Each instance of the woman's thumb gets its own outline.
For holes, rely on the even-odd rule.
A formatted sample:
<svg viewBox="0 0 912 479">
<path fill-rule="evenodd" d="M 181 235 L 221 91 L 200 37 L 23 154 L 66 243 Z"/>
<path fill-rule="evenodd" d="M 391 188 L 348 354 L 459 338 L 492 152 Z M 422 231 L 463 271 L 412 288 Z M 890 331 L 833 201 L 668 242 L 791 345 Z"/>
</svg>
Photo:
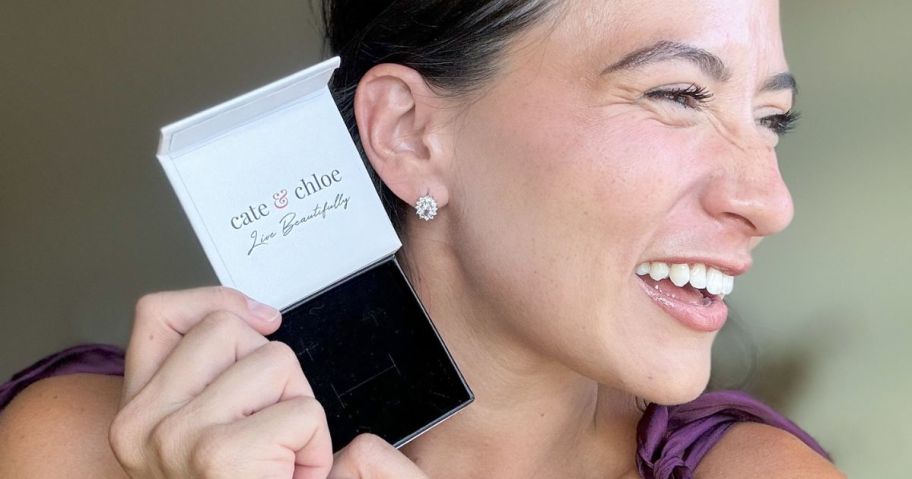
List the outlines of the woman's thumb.
<svg viewBox="0 0 912 479">
<path fill-rule="evenodd" d="M 411 460 L 384 440 L 375 435 L 366 433 L 358 436 L 335 455 L 332 469 L 327 479 L 428 479 L 427 475 L 422 472 Z"/>
</svg>

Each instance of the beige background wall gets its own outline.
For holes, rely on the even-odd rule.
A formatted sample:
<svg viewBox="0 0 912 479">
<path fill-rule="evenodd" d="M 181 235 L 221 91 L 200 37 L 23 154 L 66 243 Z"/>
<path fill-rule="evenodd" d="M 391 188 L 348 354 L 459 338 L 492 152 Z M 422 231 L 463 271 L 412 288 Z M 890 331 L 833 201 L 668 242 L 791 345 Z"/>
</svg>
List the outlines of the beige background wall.
<svg viewBox="0 0 912 479">
<path fill-rule="evenodd" d="M 135 299 L 145 291 L 193 286 L 216 282 L 154 156 L 158 127 L 310 64 L 320 58 L 308 2 L 217 0 L 186 2 L 167 0 L 155 2 L 118 1 L 74 2 L 28 1 L 6 2 L 0 15 L 0 303 L 0 378 L 49 353 L 80 341 L 125 342 Z M 911 465 L 912 419 L 908 402 L 912 395 L 912 324 L 909 320 L 906 275 L 912 268 L 912 162 L 912 94 L 909 89 L 912 3 L 893 1 L 783 1 L 783 24 L 789 61 L 800 82 L 801 126 L 780 147 L 780 164 L 796 202 L 796 218 L 787 232 L 768 240 L 756 251 L 754 269 L 738 283 L 732 302 L 736 317 L 717 342 L 714 386 L 742 385 L 793 418 L 822 442 L 851 477 L 904 477 Z"/>
</svg>

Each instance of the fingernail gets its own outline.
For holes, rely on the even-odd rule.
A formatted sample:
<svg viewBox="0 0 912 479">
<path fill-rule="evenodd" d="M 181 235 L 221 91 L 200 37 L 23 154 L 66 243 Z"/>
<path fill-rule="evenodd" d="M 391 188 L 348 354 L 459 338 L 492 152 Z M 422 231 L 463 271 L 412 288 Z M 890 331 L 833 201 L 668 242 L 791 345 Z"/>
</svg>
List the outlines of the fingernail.
<svg viewBox="0 0 912 479">
<path fill-rule="evenodd" d="M 247 298 L 247 303 L 249 311 L 258 318 L 267 322 L 272 322 L 279 318 L 280 314 L 278 310 L 267 305 L 256 301 L 250 298 Z"/>
</svg>

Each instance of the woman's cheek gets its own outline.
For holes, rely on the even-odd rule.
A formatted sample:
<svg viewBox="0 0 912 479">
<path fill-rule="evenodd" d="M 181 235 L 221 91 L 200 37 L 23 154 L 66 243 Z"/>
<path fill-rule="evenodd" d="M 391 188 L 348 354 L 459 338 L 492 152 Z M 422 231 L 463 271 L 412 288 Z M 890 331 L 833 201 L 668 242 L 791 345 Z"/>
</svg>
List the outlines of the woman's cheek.
<svg viewBox="0 0 912 479">
<path fill-rule="evenodd" d="M 670 169 L 674 164 L 675 149 L 663 141 L 666 132 L 654 122 L 644 119 L 636 119 L 614 126 L 592 131 L 586 137 L 587 145 L 579 156 L 581 160 L 574 183 L 590 192 L 592 202 L 605 212 L 613 212 L 622 216 L 638 217 L 643 216 L 663 193 L 667 191 L 673 178 Z"/>
<path fill-rule="evenodd" d="M 701 153 L 706 135 L 705 129 L 700 126 L 672 126 L 653 118 L 644 118 L 629 125 L 621 134 L 613 136 L 604 156 L 610 160 L 604 163 L 609 170 L 605 174 L 618 178 L 625 186 L 627 195 L 643 199 L 657 200 L 676 197 L 689 187 L 689 183 L 708 165 L 700 159 L 707 155 Z"/>
</svg>

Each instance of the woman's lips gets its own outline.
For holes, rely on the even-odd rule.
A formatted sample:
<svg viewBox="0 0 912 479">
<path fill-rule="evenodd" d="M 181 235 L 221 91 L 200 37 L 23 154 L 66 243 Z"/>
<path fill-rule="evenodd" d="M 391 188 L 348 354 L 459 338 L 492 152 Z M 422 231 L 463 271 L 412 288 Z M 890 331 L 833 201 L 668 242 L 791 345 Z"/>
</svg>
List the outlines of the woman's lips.
<svg viewBox="0 0 912 479">
<path fill-rule="evenodd" d="M 657 282 L 648 277 L 636 276 L 638 282 L 646 294 L 666 312 L 686 327 L 703 332 L 712 332 L 720 330 L 726 321 L 728 312 L 727 306 L 719 296 L 714 295 L 697 300 L 693 293 L 675 286 L 667 279 L 660 280 L 668 284 L 657 285 Z M 677 291 L 676 298 L 671 296 L 667 291 Z M 702 297 L 702 293 L 696 292 Z"/>
</svg>

